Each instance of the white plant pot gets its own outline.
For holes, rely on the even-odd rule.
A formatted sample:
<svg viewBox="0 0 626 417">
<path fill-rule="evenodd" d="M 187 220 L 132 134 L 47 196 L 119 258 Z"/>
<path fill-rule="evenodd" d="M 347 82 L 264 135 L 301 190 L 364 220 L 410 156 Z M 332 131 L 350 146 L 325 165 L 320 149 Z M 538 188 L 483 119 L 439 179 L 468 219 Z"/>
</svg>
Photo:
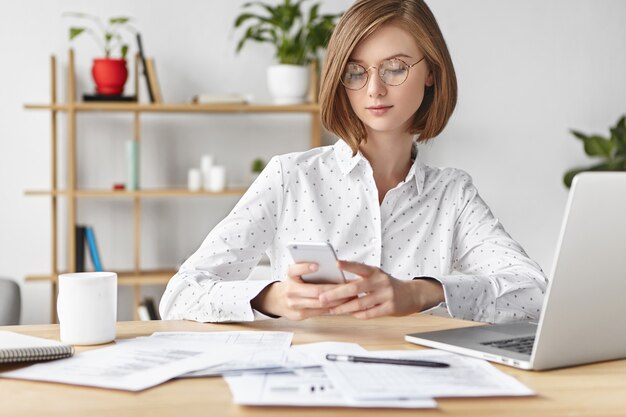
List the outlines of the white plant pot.
<svg viewBox="0 0 626 417">
<path fill-rule="evenodd" d="M 306 100 L 306 96 L 309 89 L 309 66 L 304 66 L 280 64 L 268 67 L 267 72 L 267 76 L 268 88 L 273 98 L 275 104 L 295 104 L 302 103 Z"/>
</svg>

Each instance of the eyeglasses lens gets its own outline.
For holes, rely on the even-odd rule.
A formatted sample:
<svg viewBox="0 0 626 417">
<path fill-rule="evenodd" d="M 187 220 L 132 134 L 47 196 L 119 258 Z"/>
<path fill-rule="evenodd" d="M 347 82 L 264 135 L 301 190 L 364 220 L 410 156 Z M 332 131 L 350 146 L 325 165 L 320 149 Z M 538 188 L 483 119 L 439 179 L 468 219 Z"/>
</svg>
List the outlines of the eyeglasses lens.
<svg viewBox="0 0 626 417">
<path fill-rule="evenodd" d="M 396 86 L 402 84 L 406 79 L 408 75 L 408 69 L 406 65 L 401 61 L 397 59 L 391 59 L 382 62 L 380 66 L 378 71 L 381 78 L 385 84 L 392 86 Z"/>
<path fill-rule="evenodd" d="M 380 79 L 386 84 L 390 86 L 396 86 L 401 84 L 407 79 L 408 73 L 408 67 L 404 62 L 398 59 L 390 59 L 381 62 L 377 69 Z M 368 71 L 361 65 L 354 63 L 348 63 L 341 80 L 342 84 L 347 88 L 353 90 L 358 90 L 364 87 L 368 81 Z"/>
</svg>

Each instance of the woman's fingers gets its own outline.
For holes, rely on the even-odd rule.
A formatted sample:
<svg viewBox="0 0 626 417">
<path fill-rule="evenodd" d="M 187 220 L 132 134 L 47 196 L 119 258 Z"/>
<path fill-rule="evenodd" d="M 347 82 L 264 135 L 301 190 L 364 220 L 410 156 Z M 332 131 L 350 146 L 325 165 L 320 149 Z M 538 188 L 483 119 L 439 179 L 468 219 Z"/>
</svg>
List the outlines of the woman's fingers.
<svg viewBox="0 0 626 417">
<path fill-rule="evenodd" d="M 355 298 L 347 302 L 341 304 L 335 307 L 330 308 L 330 314 L 336 315 L 343 314 L 353 313 L 359 311 L 366 310 L 374 307 L 384 300 L 382 300 L 380 294 L 376 293 L 372 293 L 361 297 Z"/>
<path fill-rule="evenodd" d="M 346 284 L 342 284 L 338 285 L 334 288 L 329 289 L 320 293 L 319 298 L 323 305 L 329 305 L 339 300 L 355 298 L 358 294 L 366 292 L 364 288 L 366 286 L 363 280 L 356 280 Z"/>
<path fill-rule="evenodd" d="M 291 277 L 299 277 L 306 274 L 317 271 L 318 269 L 318 265 L 314 263 L 296 263 L 298 264 L 293 264 L 289 266 L 288 270 L 287 275 Z"/>
<path fill-rule="evenodd" d="M 369 292 L 374 289 L 378 280 L 373 279 L 380 269 L 356 262 L 338 261 L 338 265 L 340 269 L 357 274 L 362 277 L 351 281 L 346 284 L 341 284 L 320 295 L 320 300 L 326 305 L 341 299 L 353 298 L 361 294 Z"/>
<path fill-rule="evenodd" d="M 387 302 L 383 304 L 380 304 L 374 307 L 352 313 L 352 317 L 359 319 L 370 319 L 380 317 L 389 316 L 392 312 Z"/>
<path fill-rule="evenodd" d="M 337 265 L 341 269 L 358 275 L 362 277 L 368 277 L 378 271 L 378 268 L 361 263 L 356 262 L 342 261 L 338 261 Z"/>
</svg>

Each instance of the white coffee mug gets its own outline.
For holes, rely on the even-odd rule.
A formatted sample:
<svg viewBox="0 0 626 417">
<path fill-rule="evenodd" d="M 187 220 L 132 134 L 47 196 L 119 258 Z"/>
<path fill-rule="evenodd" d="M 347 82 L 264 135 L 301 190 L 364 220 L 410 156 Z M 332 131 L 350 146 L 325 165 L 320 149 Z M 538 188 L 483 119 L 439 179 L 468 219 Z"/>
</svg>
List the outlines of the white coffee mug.
<svg viewBox="0 0 626 417">
<path fill-rule="evenodd" d="M 83 272 L 63 274 L 59 275 L 59 292 L 57 302 L 57 310 L 60 326 L 60 339 L 65 343 L 76 345 L 93 345 L 107 343 L 113 341 L 116 336 L 117 302 L 117 274 L 112 272 Z"/>
</svg>

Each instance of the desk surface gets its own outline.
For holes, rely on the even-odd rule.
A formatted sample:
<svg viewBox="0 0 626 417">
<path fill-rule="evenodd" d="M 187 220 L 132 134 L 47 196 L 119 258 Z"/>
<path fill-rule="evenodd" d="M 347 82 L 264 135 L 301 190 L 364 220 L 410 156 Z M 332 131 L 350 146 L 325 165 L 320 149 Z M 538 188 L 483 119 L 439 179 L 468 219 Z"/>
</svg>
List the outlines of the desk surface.
<svg viewBox="0 0 626 417">
<path fill-rule="evenodd" d="M 135 393 L 41 382 L 0 379 L 0 415 L 16 417 L 21 416 L 91 416 L 181 416 L 185 417 L 250 416 L 311 416 L 344 415 L 357 416 L 404 415 L 501 416 L 626 416 L 626 359 L 546 372 L 532 372 L 496 365 L 499 369 L 514 376 L 537 392 L 537 397 L 510 398 L 439 399 L 437 410 L 375 410 L 334 408 L 246 407 L 233 404 L 228 387 L 222 378 L 205 378 L 174 380 L 142 392 Z M 369 350 L 388 349 L 421 349 L 417 346 L 403 341 L 403 335 L 408 332 L 433 330 L 473 325 L 474 323 L 436 317 L 415 315 L 401 318 L 388 318 L 360 321 L 347 317 L 326 317 L 294 322 L 281 319 L 243 324 L 206 324 L 182 321 L 118 322 L 117 332 L 118 338 L 130 338 L 158 331 L 200 331 L 267 330 L 294 331 L 294 344 L 322 341 L 338 341 L 357 342 Z M 58 325 L 0 326 L 0 330 L 9 330 L 58 340 Z"/>
</svg>

